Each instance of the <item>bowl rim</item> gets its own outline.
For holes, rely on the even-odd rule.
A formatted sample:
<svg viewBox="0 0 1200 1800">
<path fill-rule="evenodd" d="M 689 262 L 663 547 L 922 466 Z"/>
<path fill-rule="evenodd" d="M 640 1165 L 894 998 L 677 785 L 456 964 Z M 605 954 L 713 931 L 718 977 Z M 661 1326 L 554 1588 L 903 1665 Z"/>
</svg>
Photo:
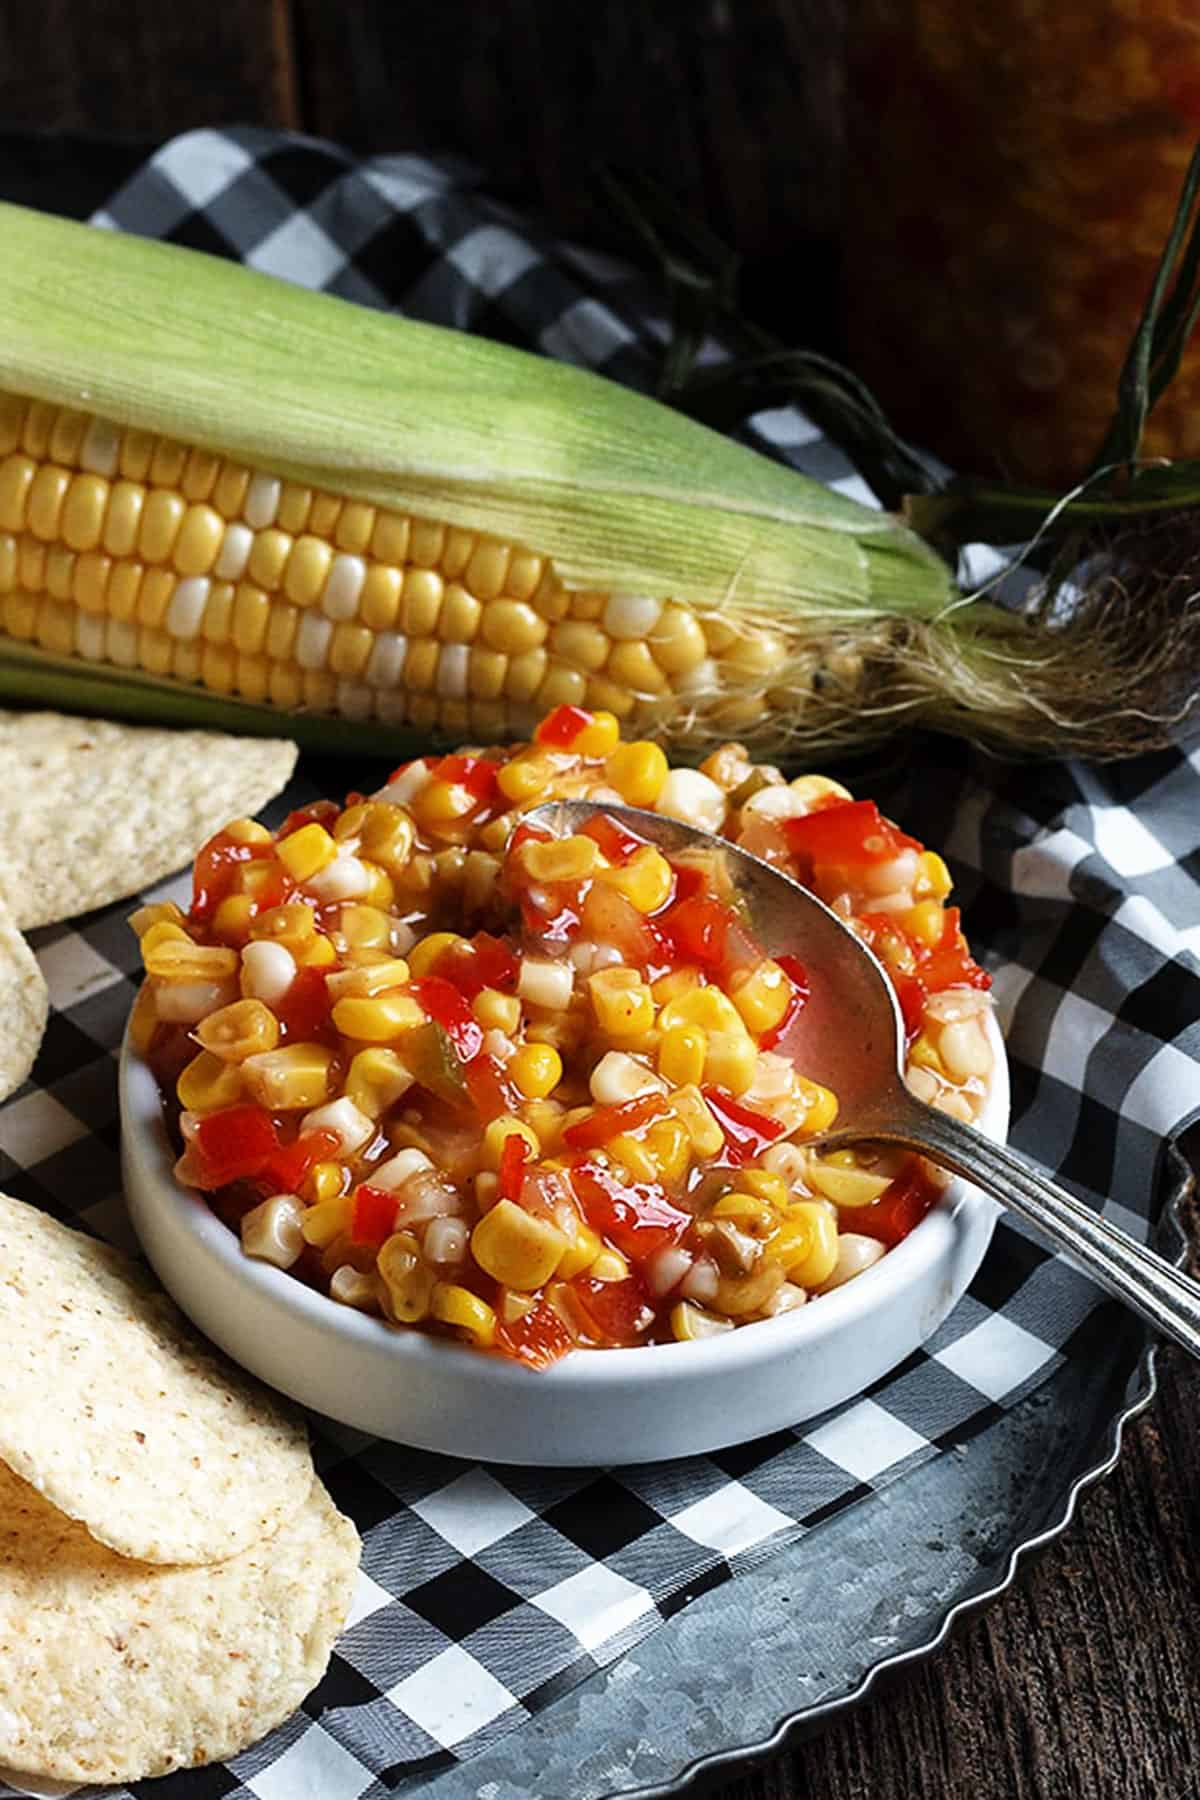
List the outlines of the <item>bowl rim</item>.
<svg viewBox="0 0 1200 1800">
<path fill-rule="evenodd" d="M 441 1372 L 507 1383 L 528 1381 L 532 1373 L 543 1386 L 589 1389 L 627 1380 L 671 1381 L 681 1372 L 730 1374 L 735 1368 L 755 1366 L 783 1348 L 792 1355 L 856 1325 L 902 1298 L 904 1288 L 950 1247 L 961 1212 L 981 1206 L 1000 1213 L 999 1204 L 956 1176 L 912 1232 L 863 1273 L 819 1299 L 780 1316 L 696 1341 L 573 1350 L 548 1368 L 534 1371 L 522 1363 L 416 1330 L 389 1328 L 380 1319 L 337 1303 L 279 1267 L 244 1255 L 237 1235 L 213 1213 L 199 1191 L 185 1187 L 174 1175 L 175 1153 L 168 1137 L 155 1076 L 132 1044 L 128 1025 L 121 1044 L 119 1071 L 122 1131 L 138 1133 L 142 1172 L 152 1177 L 159 1202 L 173 1209 L 203 1260 L 243 1285 L 250 1299 L 292 1312 L 305 1325 L 338 1342 Z M 993 1011 L 984 1020 L 994 1059 L 986 1103 L 977 1123 L 986 1136 L 1003 1143 L 1009 1122 L 1010 1084 L 1005 1044 Z"/>
</svg>

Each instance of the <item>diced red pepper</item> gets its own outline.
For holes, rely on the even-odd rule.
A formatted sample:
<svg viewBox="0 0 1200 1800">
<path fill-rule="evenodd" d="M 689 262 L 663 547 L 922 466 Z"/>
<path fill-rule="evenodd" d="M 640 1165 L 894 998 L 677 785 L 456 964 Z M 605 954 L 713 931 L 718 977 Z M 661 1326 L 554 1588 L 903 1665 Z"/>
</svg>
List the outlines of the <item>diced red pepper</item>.
<svg viewBox="0 0 1200 1800">
<path fill-rule="evenodd" d="M 592 1340 L 603 1347 L 635 1344 L 653 1322 L 654 1312 L 640 1283 L 632 1277 L 622 1281 L 599 1281 L 583 1275 L 575 1278 L 570 1286 Z"/>
<path fill-rule="evenodd" d="M 339 1148 L 340 1140 L 336 1132 L 320 1129 L 299 1136 L 291 1144 L 281 1147 L 269 1160 L 261 1172 L 261 1178 L 269 1182 L 272 1193 L 297 1193 L 304 1179 L 318 1162 L 331 1158 Z"/>
<path fill-rule="evenodd" d="M 782 821 L 783 833 L 805 877 L 818 865 L 835 865 L 849 869 L 868 867 L 888 861 L 905 848 L 920 849 L 920 844 L 885 819 L 873 800 L 844 802 L 815 811 L 805 816 Z"/>
<path fill-rule="evenodd" d="M 665 1099 L 659 1093 L 649 1093 L 622 1103 L 602 1108 L 568 1127 L 563 1134 L 565 1143 L 572 1149 L 585 1150 L 600 1147 L 618 1135 L 635 1131 L 652 1120 L 663 1115 L 669 1110 Z"/>
<path fill-rule="evenodd" d="M 959 908 L 946 908 L 941 935 L 937 944 L 931 947 L 901 927 L 890 914 L 862 914 L 859 923 L 864 939 L 881 957 L 897 994 L 907 1033 L 910 1038 L 920 1029 L 927 997 L 948 988 L 964 986 L 984 990 L 991 986 L 991 977 L 973 961 L 961 930 Z M 887 939 L 899 937 L 909 950 L 913 966 L 909 973 L 892 970 L 882 954 L 883 944 Z"/>
<path fill-rule="evenodd" d="M 280 837 L 288 835 L 309 823 L 317 823 L 331 831 L 342 810 L 334 801 L 322 798 L 290 813 L 279 833 Z"/>
<path fill-rule="evenodd" d="M 353 1196 L 349 1235 L 353 1243 L 381 1246 L 392 1235 L 395 1225 L 397 1203 L 395 1194 L 364 1183 L 357 1187 Z"/>
<path fill-rule="evenodd" d="M 959 908 L 948 906 L 945 910 L 944 926 L 938 944 L 925 952 L 924 957 L 919 959 L 919 974 L 928 993 L 935 993 L 950 987 L 965 986 L 985 990 L 991 987 L 991 978 L 972 958 L 961 929 Z"/>
<path fill-rule="evenodd" d="M 209 1186 L 222 1186 L 237 1179 L 259 1175 L 280 1148 L 277 1131 L 270 1114 L 263 1108 L 250 1104 L 240 1104 L 211 1114 L 201 1120 L 196 1128 L 195 1142 Z"/>
<path fill-rule="evenodd" d="M 507 852 L 512 857 L 526 842 L 549 842 L 553 835 L 547 828 L 522 822 L 517 825 L 508 841 Z"/>
<path fill-rule="evenodd" d="M 567 944 L 575 937 L 581 927 L 581 919 L 578 911 L 571 905 L 559 905 L 554 913 L 547 913 L 533 903 L 527 893 L 521 896 L 521 909 L 523 928 L 529 938 L 548 947 Z"/>
<path fill-rule="evenodd" d="M 211 917 L 220 903 L 230 892 L 239 868 L 250 862 L 276 858 L 274 843 L 240 843 L 223 830 L 209 840 L 196 856 L 193 873 L 193 893 L 190 915 L 193 920 L 204 921 Z M 290 884 L 282 867 L 276 863 L 279 879 L 279 895 L 265 899 L 265 905 L 280 904 Z"/>
<path fill-rule="evenodd" d="M 632 1261 L 640 1262 L 665 1246 L 678 1242 L 692 1222 L 692 1215 L 672 1204 L 659 1184 L 627 1181 L 610 1169 L 586 1161 L 570 1169 L 570 1180 L 589 1224 Z"/>
<path fill-rule="evenodd" d="M 480 1054 L 464 1067 L 463 1076 L 467 1092 L 480 1118 L 486 1123 L 497 1117 L 512 1113 L 520 1103 L 521 1097 L 513 1085 L 505 1079 L 502 1065 L 494 1058 L 486 1054 Z"/>
<path fill-rule="evenodd" d="M 496 1348 L 510 1357 L 538 1369 L 548 1367 L 573 1347 L 574 1340 L 567 1326 L 554 1307 L 541 1299 L 521 1319 L 499 1325 L 496 1336 Z"/>
<path fill-rule="evenodd" d="M 501 1196 L 515 1203 L 519 1200 L 526 1164 L 529 1158 L 529 1145 L 521 1135 L 514 1131 L 505 1137 L 502 1147 L 499 1164 L 499 1189 Z"/>
<path fill-rule="evenodd" d="M 778 1024 L 761 1035 L 759 1042 L 760 1049 L 769 1050 L 779 1043 L 791 1026 L 807 1000 L 809 991 L 809 981 L 807 971 L 798 958 L 786 953 L 774 959 L 787 975 L 792 987 L 792 992 L 786 1011 Z"/>
<path fill-rule="evenodd" d="M 519 968 L 515 953 L 505 941 L 485 932 L 478 932 L 471 940 L 451 945 L 436 959 L 431 971 L 433 975 L 448 981 L 468 999 L 473 1000 L 484 987 L 507 991 L 515 989 Z"/>
<path fill-rule="evenodd" d="M 926 1215 L 936 1199 L 934 1190 L 918 1171 L 912 1171 L 896 1179 L 872 1205 L 855 1208 L 842 1218 L 846 1228 L 874 1237 L 891 1247 L 902 1241 Z"/>
<path fill-rule="evenodd" d="M 484 1032 L 471 1012 L 470 1005 L 462 993 L 448 981 L 433 974 L 412 980 L 408 990 L 424 1010 L 446 1033 L 461 1063 L 470 1063 L 481 1052 Z"/>
<path fill-rule="evenodd" d="M 611 864 L 622 866 L 639 849 L 643 848 L 646 841 L 621 823 L 605 814 L 596 814 L 580 828 L 581 834 L 591 837 Z"/>
<path fill-rule="evenodd" d="M 574 705 L 560 704 L 535 728 L 535 741 L 549 748 L 564 750 L 569 749 L 579 735 L 593 722 L 594 714 Z"/>
<path fill-rule="evenodd" d="M 281 1026 L 281 1036 L 284 1041 L 309 1042 L 328 1024 L 331 1013 L 331 1003 L 326 985 L 327 967 L 301 967 L 297 971 L 288 989 L 272 1006 Z"/>
<path fill-rule="evenodd" d="M 722 1161 L 737 1167 L 755 1159 L 781 1135 L 785 1128 L 782 1122 L 748 1108 L 720 1087 L 702 1087 L 703 1096 L 722 1129 L 726 1140 Z"/>
<path fill-rule="evenodd" d="M 490 806 L 495 800 L 500 764 L 489 758 L 455 754 L 444 757 L 433 765 L 432 776 L 451 785 L 464 787 L 473 797 L 477 808 Z"/>
<path fill-rule="evenodd" d="M 698 894 L 674 905 L 656 921 L 660 932 L 673 946 L 680 959 L 691 964 L 709 968 L 719 967 L 725 960 L 727 939 L 732 917 L 730 909 L 712 898 Z"/>
<path fill-rule="evenodd" d="M 692 899 L 703 892 L 706 884 L 705 874 L 697 865 L 689 863 L 671 864 L 674 876 L 673 902 L 682 903 Z"/>
</svg>

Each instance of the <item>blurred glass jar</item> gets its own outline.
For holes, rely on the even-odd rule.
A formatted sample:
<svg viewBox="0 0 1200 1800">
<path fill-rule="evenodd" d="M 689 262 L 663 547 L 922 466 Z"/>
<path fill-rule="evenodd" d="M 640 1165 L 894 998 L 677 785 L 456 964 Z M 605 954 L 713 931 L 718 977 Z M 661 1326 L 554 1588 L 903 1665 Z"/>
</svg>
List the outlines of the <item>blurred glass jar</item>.
<svg viewBox="0 0 1200 1800">
<path fill-rule="evenodd" d="M 905 431 L 965 472 L 1064 485 L 1079 477 L 1096 453 L 1114 411 L 1118 373 L 1175 211 L 1183 175 L 1200 130 L 1200 0 L 855 0 L 850 27 L 845 285 L 850 360 Z M 1200 335 L 1193 334 L 1180 374 L 1153 414 L 1144 439 L 1145 455 L 1200 456 Z"/>
</svg>

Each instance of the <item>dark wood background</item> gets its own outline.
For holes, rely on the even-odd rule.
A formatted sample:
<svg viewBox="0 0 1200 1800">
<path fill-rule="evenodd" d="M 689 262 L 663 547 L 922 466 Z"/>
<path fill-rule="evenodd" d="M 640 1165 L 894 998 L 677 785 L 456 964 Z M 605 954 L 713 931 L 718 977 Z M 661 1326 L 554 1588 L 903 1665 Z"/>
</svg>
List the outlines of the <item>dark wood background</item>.
<svg viewBox="0 0 1200 1800">
<path fill-rule="evenodd" d="M 336 138 L 357 148 L 454 149 L 486 167 L 496 185 L 543 211 L 560 230 L 591 241 L 615 241 L 592 174 L 598 158 L 654 174 L 744 254 L 747 308 L 794 341 L 796 319 L 837 341 L 828 271 L 839 233 L 840 43 L 853 0 L 381 0 L 234 0 L 209 8 L 162 0 L 41 0 L 0 5 L 0 188 L 35 200 L 56 168 L 98 203 L 147 143 L 201 123 L 267 122 Z M 1200 1793 L 1200 1551 L 1196 1529 L 1200 1477 L 1200 1370 L 1168 1350 L 1157 1404 L 1130 1433 L 1117 1473 L 1085 1499 L 1079 1519 L 1003 1600 L 962 1629 L 946 1650 L 890 1691 L 799 1748 L 720 1788 L 721 1800 L 947 1800 L 1183 1800 Z M 27 133 L 103 133 L 109 141 L 86 151 L 56 135 L 31 143 Z"/>
</svg>

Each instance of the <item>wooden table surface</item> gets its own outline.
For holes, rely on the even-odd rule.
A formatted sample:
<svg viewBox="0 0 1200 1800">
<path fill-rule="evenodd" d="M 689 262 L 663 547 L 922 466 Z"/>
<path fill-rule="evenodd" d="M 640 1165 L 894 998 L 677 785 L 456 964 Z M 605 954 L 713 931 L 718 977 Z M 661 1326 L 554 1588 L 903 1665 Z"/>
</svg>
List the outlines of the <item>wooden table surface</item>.
<svg viewBox="0 0 1200 1800">
<path fill-rule="evenodd" d="M 89 153 L 83 175 L 101 197 L 131 158 L 130 140 L 157 139 L 198 124 L 239 120 L 287 125 L 369 149 L 449 149 L 471 156 L 504 188 L 577 238 L 613 242 L 613 229 L 596 189 L 593 162 L 604 157 L 655 175 L 745 254 L 747 307 L 785 336 L 836 340 L 836 312 L 820 300 L 830 285 L 791 266 L 797 254 L 826 269 L 839 230 L 839 48 L 844 0 L 506 0 L 348 0 L 251 0 L 209 9 L 145 0 L 46 0 L 0 8 L 0 130 L 106 133 L 113 141 Z M 942 1654 L 814 1739 L 717 1789 L 723 1800 L 881 1800 L 894 1796 L 991 1800 L 1185 1800 L 1200 1793 L 1200 1368 L 1166 1351 L 1157 1403 L 1130 1432 L 1116 1474 L 1085 1497 L 1078 1520 L 1001 1601 L 963 1627 Z M 6 192 L 22 185 L 21 159 L 5 136 Z M 40 163 L 55 159 L 54 142 L 41 146 Z"/>
</svg>

